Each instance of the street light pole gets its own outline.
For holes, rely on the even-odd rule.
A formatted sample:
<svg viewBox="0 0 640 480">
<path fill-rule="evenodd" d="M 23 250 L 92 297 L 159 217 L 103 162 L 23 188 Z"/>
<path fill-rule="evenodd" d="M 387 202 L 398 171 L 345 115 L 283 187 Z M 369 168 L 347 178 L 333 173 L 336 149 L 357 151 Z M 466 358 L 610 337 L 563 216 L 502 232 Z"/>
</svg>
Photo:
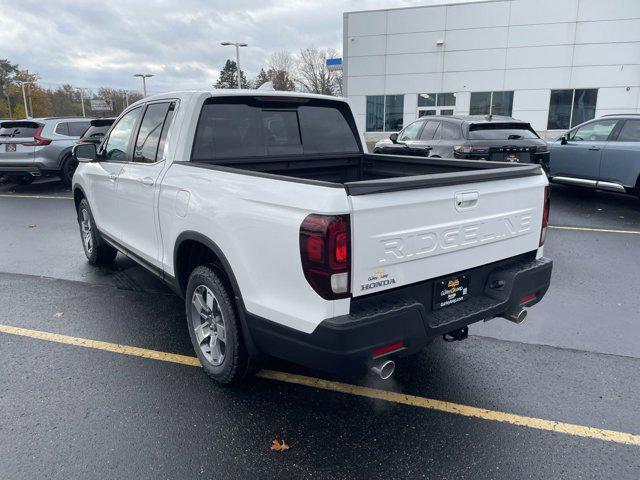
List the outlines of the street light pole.
<svg viewBox="0 0 640 480">
<path fill-rule="evenodd" d="M 82 116 L 85 117 L 86 117 L 84 100 L 84 96 L 83 92 L 84 88 L 78 88 L 78 89 L 80 92 L 81 100 L 82 112 Z"/>
<path fill-rule="evenodd" d="M 228 46 L 232 45 L 235 46 L 236 54 L 236 64 L 237 70 L 236 74 L 237 78 L 237 88 L 240 89 L 242 88 L 241 78 L 240 59 L 240 47 L 247 47 L 248 44 L 241 42 L 231 42 L 225 41 L 220 44 L 224 46 Z"/>
<path fill-rule="evenodd" d="M 148 96 L 147 95 L 146 82 L 146 78 L 149 78 L 155 76 L 152 74 L 146 74 L 138 73 L 133 75 L 134 77 L 138 77 L 142 78 L 143 88 L 144 97 Z"/>
<path fill-rule="evenodd" d="M 26 96 L 25 89 L 25 82 L 20 82 L 22 90 L 23 99 L 24 105 L 25 114 L 25 118 L 30 118 L 29 115 L 28 109 Z"/>
</svg>

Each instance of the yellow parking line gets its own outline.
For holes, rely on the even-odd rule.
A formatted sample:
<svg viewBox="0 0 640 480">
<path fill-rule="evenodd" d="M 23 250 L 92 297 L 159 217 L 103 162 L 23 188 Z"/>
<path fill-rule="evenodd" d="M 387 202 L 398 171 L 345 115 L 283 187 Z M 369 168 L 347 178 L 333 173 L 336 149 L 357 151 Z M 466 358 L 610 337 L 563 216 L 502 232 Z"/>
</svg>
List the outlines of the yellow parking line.
<svg viewBox="0 0 640 480">
<path fill-rule="evenodd" d="M 73 197 L 67 196 L 57 196 L 39 195 L 35 195 L 13 194 L 0 194 L 0 197 L 22 198 L 39 199 L 56 199 L 73 200 Z"/>
<path fill-rule="evenodd" d="M 640 231 L 632 230 L 611 229 L 597 228 L 580 227 L 566 226 L 552 226 L 550 224 L 548 228 L 553 229 L 563 230 L 580 231 L 597 232 L 604 233 L 610 233 L 629 234 L 640 235 Z"/>
<path fill-rule="evenodd" d="M 640 435 L 561 422 L 497 411 L 433 399 L 317 378 L 271 370 L 262 370 L 256 374 L 261 378 L 326 390 L 421 408 L 491 421 L 495 421 L 524 427 L 628 445 L 640 446 Z M 182 355 L 77 337 L 70 336 L 0 324 L 0 332 L 8 334 L 65 344 L 84 347 L 167 362 L 199 367 L 200 363 L 196 357 Z"/>
</svg>

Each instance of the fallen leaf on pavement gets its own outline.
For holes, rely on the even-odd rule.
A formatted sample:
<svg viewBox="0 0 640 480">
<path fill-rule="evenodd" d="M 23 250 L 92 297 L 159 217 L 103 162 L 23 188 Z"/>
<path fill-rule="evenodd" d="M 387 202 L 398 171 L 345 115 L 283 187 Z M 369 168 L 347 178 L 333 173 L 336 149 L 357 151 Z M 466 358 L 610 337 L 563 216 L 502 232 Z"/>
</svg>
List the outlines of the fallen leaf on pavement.
<svg viewBox="0 0 640 480">
<path fill-rule="evenodd" d="M 60 311 L 59 312 L 55 312 L 53 315 L 53 317 L 58 318 L 60 318 L 64 316 L 64 312 Z"/>
<path fill-rule="evenodd" d="M 281 451 L 286 450 L 290 448 L 289 445 L 287 445 L 283 439 L 280 443 L 277 439 L 274 439 L 270 448 L 273 451 Z"/>
<path fill-rule="evenodd" d="M 32 228 L 36 228 L 38 226 L 35 224 L 31 224 L 27 226 L 27 228 L 32 229 Z"/>
</svg>

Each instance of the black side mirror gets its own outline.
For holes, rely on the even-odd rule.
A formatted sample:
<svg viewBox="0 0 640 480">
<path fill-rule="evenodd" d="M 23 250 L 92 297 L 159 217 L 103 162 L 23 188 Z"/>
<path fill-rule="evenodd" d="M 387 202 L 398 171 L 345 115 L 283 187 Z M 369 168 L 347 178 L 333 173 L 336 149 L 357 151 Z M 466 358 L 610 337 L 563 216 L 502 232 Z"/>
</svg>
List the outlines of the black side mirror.
<svg viewBox="0 0 640 480">
<path fill-rule="evenodd" d="M 392 133 L 389 137 L 389 138 L 392 142 L 392 143 L 396 144 L 397 143 L 398 135 L 397 133 Z"/>
<path fill-rule="evenodd" d="M 97 151 L 95 143 L 87 143 L 85 144 L 79 144 L 74 146 L 72 152 L 74 157 L 80 162 L 86 163 L 93 162 L 97 160 Z"/>
<path fill-rule="evenodd" d="M 568 141 L 568 135 L 566 134 L 561 136 L 560 141 L 561 145 L 566 145 Z"/>
</svg>

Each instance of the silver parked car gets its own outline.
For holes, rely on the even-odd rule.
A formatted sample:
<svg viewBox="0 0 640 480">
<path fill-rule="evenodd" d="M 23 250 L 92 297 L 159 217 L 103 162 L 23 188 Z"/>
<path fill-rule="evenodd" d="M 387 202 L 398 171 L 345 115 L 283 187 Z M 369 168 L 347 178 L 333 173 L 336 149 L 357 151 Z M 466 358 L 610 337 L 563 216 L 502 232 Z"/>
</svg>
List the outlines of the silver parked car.
<svg viewBox="0 0 640 480">
<path fill-rule="evenodd" d="M 604 116 L 584 123 L 573 128 L 549 144 L 550 153 L 549 170 L 550 180 L 554 182 L 612 191 L 640 194 L 640 114 L 618 114 Z"/>
<path fill-rule="evenodd" d="M 78 162 L 72 157 L 71 149 L 81 135 L 89 128 L 91 119 L 80 117 L 51 117 L 34 119 L 0 121 L 0 173 L 22 185 L 31 183 L 35 178 L 40 176 L 59 175 L 63 183 L 69 185 Z"/>
</svg>

